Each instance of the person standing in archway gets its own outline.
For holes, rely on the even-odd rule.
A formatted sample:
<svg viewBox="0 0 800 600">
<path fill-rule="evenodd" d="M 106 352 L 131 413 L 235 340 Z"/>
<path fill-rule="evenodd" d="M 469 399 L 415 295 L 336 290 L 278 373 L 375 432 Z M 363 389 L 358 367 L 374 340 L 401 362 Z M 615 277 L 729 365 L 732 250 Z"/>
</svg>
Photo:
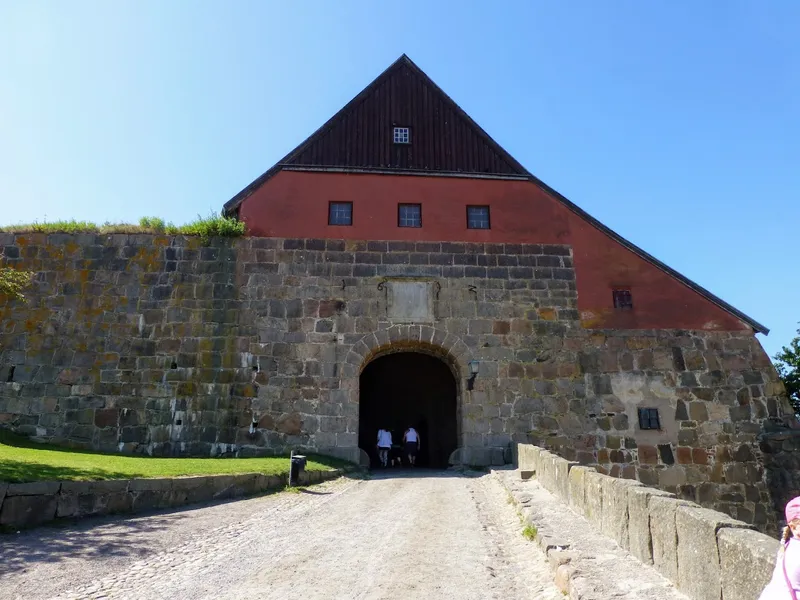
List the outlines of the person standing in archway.
<svg viewBox="0 0 800 600">
<path fill-rule="evenodd" d="M 415 466 L 415 462 L 420 442 L 420 437 L 417 431 L 413 427 L 409 427 L 404 434 L 404 441 L 406 453 L 408 457 L 409 462 L 412 467 Z"/>
<path fill-rule="evenodd" d="M 392 435 L 390 431 L 382 428 L 378 430 L 377 442 L 377 446 L 379 457 L 381 464 L 384 468 L 388 466 L 388 457 L 392 444 Z"/>
</svg>

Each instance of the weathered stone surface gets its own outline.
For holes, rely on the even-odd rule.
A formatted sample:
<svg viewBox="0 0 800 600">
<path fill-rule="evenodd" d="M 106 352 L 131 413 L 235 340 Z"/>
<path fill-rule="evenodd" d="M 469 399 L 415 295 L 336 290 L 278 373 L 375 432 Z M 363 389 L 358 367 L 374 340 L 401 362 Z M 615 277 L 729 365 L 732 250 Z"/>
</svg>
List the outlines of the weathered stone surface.
<svg viewBox="0 0 800 600">
<path fill-rule="evenodd" d="M 12 483 L 8 485 L 6 492 L 7 496 L 52 495 L 57 494 L 61 487 L 61 482 L 55 481 L 38 481 L 40 482 L 18 483 Z"/>
<path fill-rule="evenodd" d="M 651 536 L 653 565 L 663 576 L 672 581 L 678 583 L 678 541 L 676 525 L 676 512 L 679 506 L 692 506 L 687 502 L 667 497 L 651 496 L 648 501 L 649 515 L 649 523 Z"/>
<path fill-rule="evenodd" d="M 75 517 L 79 515 L 80 511 L 79 502 L 80 497 L 76 494 L 60 494 L 56 495 L 57 505 L 55 516 L 57 518 Z"/>
<path fill-rule="evenodd" d="M 90 488 L 92 493 L 101 494 L 105 494 L 128 491 L 129 485 L 129 480 L 123 479 L 119 479 L 117 480 L 108 480 L 94 481 L 90 482 L 91 486 Z M 67 483 L 69 482 L 62 482 L 62 492 Z"/>
<path fill-rule="evenodd" d="M 664 491 L 643 486 L 634 486 L 627 488 L 628 502 L 628 529 L 629 551 L 644 564 L 653 564 L 653 542 L 651 534 L 650 511 L 650 497 L 657 496 L 674 499 L 674 495 Z"/>
<path fill-rule="evenodd" d="M 721 582 L 720 559 L 717 544 L 717 531 L 722 528 L 748 528 L 747 524 L 730 518 L 718 512 L 695 506 L 684 505 L 676 507 L 677 557 L 677 579 L 673 579 L 681 591 L 698 600 L 718 600 L 721 596 Z"/>
<path fill-rule="evenodd" d="M 584 476 L 585 486 L 585 509 L 584 516 L 594 525 L 599 528 L 602 528 L 603 486 L 603 482 L 605 476 L 597 472 L 587 471 Z"/>
<path fill-rule="evenodd" d="M 169 491 L 172 487 L 174 479 L 133 479 L 128 482 L 128 490 L 132 492 L 149 491 Z"/>
<path fill-rule="evenodd" d="M 7 496 L 4 500 L 0 512 L 0 525 L 11 527 L 31 527 L 44 523 L 53 519 L 56 513 L 57 503 L 55 494 L 29 495 Z"/>
<path fill-rule="evenodd" d="M 579 463 L 555 456 L 552 462 L 554 484 L 554 488 L 557 494 L 563 502 L 568 503 L 570 495 L 569 480 L 569 471 L 579 465 Z"/>
<path fill-rule="evenodd" d="M 569 498 L 568 503 L 571 508 L 581 515 L 586 515 L 586 474 L 590 472 L 596 472 L 592 467 L 574 466 L 569 470 Z"/>
<path fill-rule="evenodd" d="M 764 534 L 744 529 L 723 527 L 717 533 L 717 543 L 719 553 L 722 594 L 723 600 L 750 600 L 758 598 L 765 586 L 771 579 L 779 546 L 779 541 Z"/>
<path fill-rule="evenodd" d="M 61 481 L 60 491 L 61 495 L 75 495 L 88 494 L 92 489 L 93 485 L 98 482 L 86 481 Z M 127 486 L 127 480 L 126 482 L 126 488 Z"/>
<path fill-rule="evenodd" d="M 629 535 L 629 501 L 628 490 L 632 487 L 639 487 L 643 485 L 637 481 L 605 477 L 602 481 L 601 532 L 614 540 L 623 548 L 627 550 L 630 548 Z"/>
<path fill-rule="evenodd" d="M 541 450 L 539 447 L 532 444 L 515 444 L 518 456 L 518 468 L 521 470 L 532 471 L 535 475 L 538 465 L 538 460 Z"/>
</svg>

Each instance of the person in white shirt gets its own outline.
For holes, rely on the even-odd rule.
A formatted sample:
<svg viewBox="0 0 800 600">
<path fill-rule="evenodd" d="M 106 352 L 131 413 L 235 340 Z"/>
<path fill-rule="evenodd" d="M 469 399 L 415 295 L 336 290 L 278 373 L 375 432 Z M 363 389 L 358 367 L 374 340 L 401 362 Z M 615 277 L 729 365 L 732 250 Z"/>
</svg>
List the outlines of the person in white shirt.
<svg viewBox="0 0 800 600">
<path fill-rule="evenodd" d="M 411 466 L 415 466 L 416 456 L 419 448 L 420 440 L 419 435 L 413 427 L 409 427 L 404 434 L 404 441 L 406 453 Z"/>
<path fill-rule="evenodd" d="M 380 461 L 383 467 L 388 467 L 388 455 L 392 445 L 392 436 L 390 431 L 382 428 L 378 430 L 377 443 L 378 452 Z"/>
</svg>

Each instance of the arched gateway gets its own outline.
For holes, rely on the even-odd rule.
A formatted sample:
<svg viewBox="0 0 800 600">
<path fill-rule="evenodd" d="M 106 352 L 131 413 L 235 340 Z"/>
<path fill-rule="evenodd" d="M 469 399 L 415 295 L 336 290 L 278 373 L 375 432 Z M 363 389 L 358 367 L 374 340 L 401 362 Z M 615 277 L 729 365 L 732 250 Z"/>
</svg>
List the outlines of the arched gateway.
<svg viewBox="0 0 800 600">
<path fill-rule="evenodd" d="M 444 469 L 453 453 L 462 443 L 463 394 L 472 355 L 467 346 L 456 336 L 428 326 L 398 325 L 366 336 L 354 346 L 348 357 L 348 364 L 358 364 L 358 376 L 350 379 L 351 394 L 358 398 L 359 414 L 359 447 L 375 462 L 375 440 L 378 427 L 386 427 L 392 430 L 395 443 L 401 442 L 406 427 L 413 426 L 419 430 L 423 440 L 419 460 L 419 465 Z"/>
<path fill-rule="evenodd" d="M 449 365 L 438 357 L 426 352 L 401 350 L 384 354 L 372 360 L 360 373 L 359 418 L 359 445 L 371 458 L 371 465 L 377 466 L 375 447 L 377 429 L 384 428 L 392 432 L 394 444 L 399 446 L 391 451 L 391 459 L 405 463 L 406 458 L 401 448 L 403 432 L 409 427 L 413 427 L 418 431 L 423 442 L 420 446 L 417 464 L 422 467 L 443 468 L 447 466 L 449 456 L 456 449 L 458 436 L 457 405 L 457 384 Z"/>
</svg>

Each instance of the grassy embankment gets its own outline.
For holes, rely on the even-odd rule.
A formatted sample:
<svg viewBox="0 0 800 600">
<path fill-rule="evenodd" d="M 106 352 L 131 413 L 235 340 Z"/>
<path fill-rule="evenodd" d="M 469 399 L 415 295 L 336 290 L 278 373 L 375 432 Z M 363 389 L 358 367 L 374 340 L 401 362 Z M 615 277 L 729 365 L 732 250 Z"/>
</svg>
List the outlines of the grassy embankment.
<svg viewBox="0 0 800 600">
<path fill-rule="evenodd" d="M 13 482 L 23 482 L 53 480 L 95 480 L 141 478 L 162 478 L 195 475 L 262 473 L 268 475 L 278 475 L 289 471 L 289 457 L 247 458 L 164 458 L 96 453 L 35 443 L 0 429 L 0 481 Z M 307 470 L 326 471 L 349 464 L 344 461 L 329 457 L 315 456 L 308 459 Z"/>
</svg>

